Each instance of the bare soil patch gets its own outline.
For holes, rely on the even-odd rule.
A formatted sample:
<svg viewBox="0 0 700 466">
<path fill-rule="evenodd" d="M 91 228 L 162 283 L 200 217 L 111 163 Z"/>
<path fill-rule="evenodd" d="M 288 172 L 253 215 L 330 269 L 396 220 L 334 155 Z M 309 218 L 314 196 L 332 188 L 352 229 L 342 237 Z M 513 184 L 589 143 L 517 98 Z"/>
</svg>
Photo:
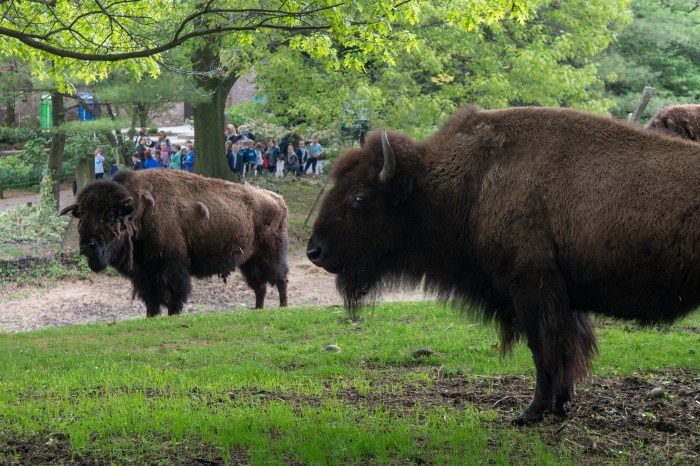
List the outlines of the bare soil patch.
<svg viewBox="0 0 700 466">
<path fill-rule="evenodd" d="M 2 306 L 0 313 L 0 331 L 17 332 L 77 324 L 113 322 L 126 319 L 145 318 L 145 305 L 138 299 L 133 299 L 132 285 L 129 280 L 111 273 L 90 274 L 87 280 L 75 279 L 55 281 L 36 286 L 25 286 L 20 283 L 11 283 L 0 287 L 0 299 Z M 236 270 L 225 282 L 218 277 L 202 279 L 193 279 L 193 291 L 182 312 L 193 313 L 248 309 L 254 308 L 255 299 L 253 291 L 248 287 L 240 273 Z M 290 268 L 288 291 L 289 306 L 341 305 L 342 299 L 335 289 L 335 277 L 312 264 L 298 252 L 290 254 L 289 262 Z M 388 293 L 384 299 L 395 301 L 420 300 L 425 298 L 420 289 L 413 292 Z M 276 287 L 269 287 L 264 307 L 278 307 L 279 299 Z"/>
</svg>

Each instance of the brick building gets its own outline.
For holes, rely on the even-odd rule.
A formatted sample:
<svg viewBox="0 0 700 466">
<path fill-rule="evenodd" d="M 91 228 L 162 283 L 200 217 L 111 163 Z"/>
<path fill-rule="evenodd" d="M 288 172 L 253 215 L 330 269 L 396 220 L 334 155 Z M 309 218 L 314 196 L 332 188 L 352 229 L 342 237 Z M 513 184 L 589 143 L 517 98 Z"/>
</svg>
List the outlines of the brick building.
<svg viewBox="0 0 700 466">
<path fill-rule="evenodd" d="M 39 126 L 41 110 L 41 97 L 47 91 L 32 91 L 24 94 L 24 98 L 16 103 L 15 111 L 16 125 L 21 126 Z M 183 124 L 186 118 L 192 115 L 191 106 L 182 102 L 173 105 L 170 109 L 155 118 L 150 122 L 152 126 L 178 126 Z M 226 101 L 226 107 L 252 100 L 255 93 L 254 75 L 241 77 L 230 91 Z M 73 105 L 73 99 L 66 99 L 66 120 L 79 120 L 78 106 Z M 0 125 L 5 125 L 6 120 L 7 108 L 4 102 L 0 102 Z M 90 93 L 89 89 L 81 92 Z"/>
</svg>

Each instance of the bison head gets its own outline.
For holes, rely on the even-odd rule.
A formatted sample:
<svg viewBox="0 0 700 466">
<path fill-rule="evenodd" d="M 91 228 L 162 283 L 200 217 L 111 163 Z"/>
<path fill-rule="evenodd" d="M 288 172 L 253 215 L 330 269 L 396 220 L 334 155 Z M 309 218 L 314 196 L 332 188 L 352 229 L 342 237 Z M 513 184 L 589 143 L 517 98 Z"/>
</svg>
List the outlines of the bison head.
<svg viewBox="0 0 700 466">
<path fill-rule="evenodd" d="M 63 209 L 59 215 L 64 215 L 71 212 L 73 216 L 79 220 L 80 252 L 87 258 L 89 267 L 96 272 L 104 270 L 110 263 L 112 259 L 124 260 L 124 257 L 112 257 L 126 252 L 120 247 L 129 233 L 130 227 L 129 217 L 134 209 L 134 201 L 129 192 L 120 184 L 110 181 L 97 181 L 88 185 L 79 192 L 75 203 Z"/>
<path fill-rule="evenodd" d="M 395 146 L 393 150 L 387 132 L 372 134 L 361 148 L 347 151 L 334 167 L 331 175 L 335 182 L 324 198 L 307 247 L 307 257 L 315 264 L 337 275 L 336 286 L 345 299 L 346 306 L 352 309 L 357 307 L 377 290 L 377 286 L 382 280 L 396 278 L 398 260 L 408 248 L 420 248 L 420 244 L 410 244 L 407 233 L 411 228 L 411 205 L 415 192 L 412 170 L 405 170 L 406 166 L 398 167 L 394 150 L 403 157 L 417 150 L 417 145 L 410 138 L 397 134 L 391 136 Z M 421 157 L 410 157 L 413 161 Z"/>
</svg>

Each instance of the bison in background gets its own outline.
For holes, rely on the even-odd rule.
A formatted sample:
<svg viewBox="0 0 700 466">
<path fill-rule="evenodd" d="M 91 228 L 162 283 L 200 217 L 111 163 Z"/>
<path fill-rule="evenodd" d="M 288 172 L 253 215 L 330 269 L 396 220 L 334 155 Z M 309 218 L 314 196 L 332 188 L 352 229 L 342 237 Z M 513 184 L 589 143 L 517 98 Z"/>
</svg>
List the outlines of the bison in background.
<svg viewBox="0 0 700 466">
<path fill-rule="evenodd" d="M 180 313 L 191 291 L 191 275 L 200 278 L 218 274 L 225 279 L 237 266 L 255 293 L 257 309 L 263 307 L 268 283 L 277 286 L 281 306 L 287 306 L 287 247 L 287 209 L 282 196 L 246 185 L 208 178 L 182 171 L 164 169 L 137 171 L 120 171 L 112 181 L 93 182 L 81 190 L 74 204 L 62 210 L 61 215 L 71 212 L 79 219 L 80 251 L 87 259 L 91 270 L 98 272 L 111 265 L 121 274 L 131 279 L 135 294 L 144 300 L 148 317 L 160 314 L 161 305 L 166 306 L 169 315 Z"/>
<path fill-rule="evenodd" d="M 598 347 L 587 311 L 648 324 L 673 321 L 698 308 L 700 297 L 700 145 L 648 131 L 607 118 L 566 109 L 518 108 L 485 111 L 466 107 L 455 113 L 433 136 L 421 142 L 399 133 L 372 132 L 362 148 L 348 150 L 336 163 L 331 174 L 335 183 L 323 200 L 307 246 L 307 257 L 315 264 L 337 275 L 336 284 L 348 308 L 355 308 L 379 293 L 384 284 L 414 286 L 424 279 L 426 288 L 459 307 L 478 306 L 485 318 L 499 323 L 504 354 L 523 337 L 531 351 L 536 371 L 536 387 L 533 402 L 517 417 L 520 424 L 540 421 L 547 412 L 566 416 L 578 380 L 585 376 Z"/>
<path fill-rule="evenodd" d="M 700 142 L 700 105 L 689 104 L 668 106 L 660 110 L 657 114 L 653 116 L 644 128 L 664 133 L 672 136 L 676 136 Z"/>
</svg>

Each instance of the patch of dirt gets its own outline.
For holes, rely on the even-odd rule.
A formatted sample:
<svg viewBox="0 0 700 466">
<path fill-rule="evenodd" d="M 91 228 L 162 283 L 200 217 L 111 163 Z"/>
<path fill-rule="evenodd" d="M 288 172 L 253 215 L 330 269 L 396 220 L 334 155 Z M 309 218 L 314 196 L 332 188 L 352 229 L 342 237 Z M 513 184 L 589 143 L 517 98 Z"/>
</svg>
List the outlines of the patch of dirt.
<svg viewBox="0 0 700 466">
<path fill-rule="evenodd" d="M 145 318 L 145 306 L 141 300 L 132 298 L 132 285 L 128 279 L 113 274 L 101 273 L 97 274 L 91 273 L 87 280 L 63 280 L 38 287 L 30 287 L 12 283 L 0 287 L 0 299 L 2 303 L 0 314 L 0 331 L 17 332 L 76 324 L 101 323 L 137 318 Z M 240 272 L 236 271 L 227 278 L 226 284 L 221 278 L 193 279 L 193 290 L 182 312 L 197 313 L 253 308 L 255 301 L 254 293 L 245 282 Z M 288 289 L 289 306 L 342 305 L 342 299 L 336 290 L 334 276 L 315 266 L 299 253 L 291 253 L 289 259 L 290 270 Z M 419 289 L 413 292 L 387 293 L 383 298 L 388 301 L 413 301 L 427 299 Z M 276 287 L 269 287 L 264 307 L 278 307 L 279 299 Z M 163 308 L 163 313 L 167 315 L 167 310 Z"/>
<path fill-rule="evenodd" d="M 20 191 L 14 190 L 12 191 L 4 191 L 2 200 L 0 198 L 0 212 L 20 205 L 25 205 L 30 202 L 34 204 L 38 203 L 39 195 L 37 191 Z M 66 207 L 72 203 L 74 199 L 74 196 L 72 190 L 72 182 L 62 182 L 59 195 L 59 209 Z"/>
</svg>

